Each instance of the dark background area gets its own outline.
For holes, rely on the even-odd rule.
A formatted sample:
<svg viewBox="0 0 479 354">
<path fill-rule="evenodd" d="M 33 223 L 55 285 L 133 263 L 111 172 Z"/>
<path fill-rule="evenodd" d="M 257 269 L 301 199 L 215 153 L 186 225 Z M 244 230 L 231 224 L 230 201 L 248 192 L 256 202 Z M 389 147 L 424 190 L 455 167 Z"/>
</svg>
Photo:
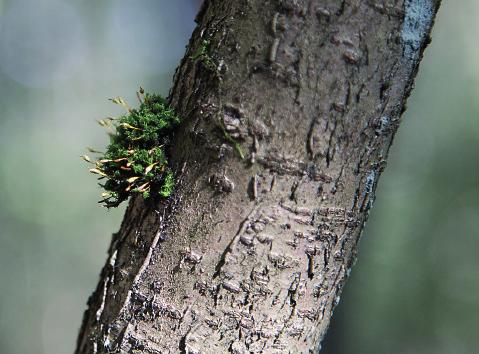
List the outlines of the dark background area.
<svg viewBox="0 0 479 354">
<path fill-rule="evenodd" d="M 119 228 L 124 208 L 108 211 L 97 204 L 100 190 L 79 157 L 87 146 L 105 147 L 108 137 L 94 120 L 121 113 L 121 109 L 106 100 L 119 95 L 133 103 L 139 84 L 148 90 L 167 94 L 175 67 L 182 57 L 200 1 L 132 0 L 72 1 L 62 0 L 0 0 L 0 354 L 72 353 L 87 299 L 96 285 L 112 233 Z M 414 353 L 457 354 L 477 352 L 479 320 L 479 217 L 479 102 L 479 49 L 477 45 L 479 4 L 476 0 L 444 1 L 434 29 L 432 44 L 426 52 L 404 120 L 391 151 L 388 166 L 379 184 L 376 203 L 360 244 L 359 258 L 336 311 L 322 353 L 336 354 Z"/>
</svg>

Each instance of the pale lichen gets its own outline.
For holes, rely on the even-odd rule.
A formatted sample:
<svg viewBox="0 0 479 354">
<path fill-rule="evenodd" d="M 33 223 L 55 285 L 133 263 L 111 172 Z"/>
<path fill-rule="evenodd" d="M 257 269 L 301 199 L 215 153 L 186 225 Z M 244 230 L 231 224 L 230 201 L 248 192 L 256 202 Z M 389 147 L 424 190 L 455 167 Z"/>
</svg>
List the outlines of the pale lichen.
<svg viewBox="0 0 479 354">
<path fill-rule="evenodd" d="M 416 59 L 419 57 L 420 51 L 428 35 L 434 15 L 434 5 L 432 0 L 405 0 L 404 7 L 404 19 L 401 31 L 401 38 L 404 45 L 404 56 L 410 59 Z"/>
</svg>

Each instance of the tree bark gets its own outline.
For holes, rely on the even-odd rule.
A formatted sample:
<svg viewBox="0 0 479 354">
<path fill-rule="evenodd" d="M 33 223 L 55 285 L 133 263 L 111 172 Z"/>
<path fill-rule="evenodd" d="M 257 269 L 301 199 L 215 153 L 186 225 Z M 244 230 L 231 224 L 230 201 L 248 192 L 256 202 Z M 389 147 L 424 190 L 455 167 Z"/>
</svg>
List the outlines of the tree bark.
<svg viewBox="0 0 479 354">
<path fill-rule="evenodd" d="M 178 182 L 174 196 L 168 200 L 146 201 L 139 197 L 131 200 L 119 232 L 114 235 L 97 289 L 89 299 L 75 353 L 242 353 L 317 352 L 356 256 L 358 240 L 374 200 L 374 192 L 408 96 L 439 5 L 439 0 L 211 0 L 205 2 L 197 18 L 198 25 L 192 36 L 185 56 L 177 70 L 169 100 L 184 120 L 170 151 Z M 224 131 L 238 141 L 245 156 L 243 160 Z M 208 56 L 194 56 L 202 46 L 207 47 Z"/>
</svg>

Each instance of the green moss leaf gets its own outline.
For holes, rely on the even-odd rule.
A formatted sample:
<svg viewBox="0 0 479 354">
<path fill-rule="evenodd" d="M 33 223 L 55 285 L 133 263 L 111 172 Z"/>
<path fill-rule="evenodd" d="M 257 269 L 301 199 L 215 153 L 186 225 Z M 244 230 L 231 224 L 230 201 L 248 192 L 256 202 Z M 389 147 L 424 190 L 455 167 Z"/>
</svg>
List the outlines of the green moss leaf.
<svg viewBox="0 0 479 354">
<path fill-rule="evenodd" d="M 168 144 L 174 131 L 181 121 L 179 117 L 162 96 L 154 94 L 144 94 L 141 89 L 138 95 L 141 101 L 140 107 L 132 110 L 121 97 L 116 99 L 121 101 L 128 110 L 128 114 L 122 116 L 117 119 L 110 119 L 108 126 L 113 127 L 115 131 L 110 134 L 110 143 L 107 147 L 105 153 L 92 163 L 97 164 L 95 170 L 106 181 L 101 185 L 105 191 L 103 198 L 100 202 L 109 207 L 117 206 L 132 194 L 139 193 L 146 199 L 156 194 L 167 199 L 172 193 L 175 185 L 173 173 L 168 166 L 167 152 Z"/>
</svg>

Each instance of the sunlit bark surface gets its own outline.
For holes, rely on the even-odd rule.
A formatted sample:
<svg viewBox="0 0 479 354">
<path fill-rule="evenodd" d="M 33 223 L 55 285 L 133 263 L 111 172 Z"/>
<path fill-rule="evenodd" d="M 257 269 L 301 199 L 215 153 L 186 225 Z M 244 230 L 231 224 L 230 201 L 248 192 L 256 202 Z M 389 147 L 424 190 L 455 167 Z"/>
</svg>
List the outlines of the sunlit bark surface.
<svg viewBox="0 0 479 354">
<path fill-rule="evenodd" d="M 317 352 L 354 261 L 360 234 L 374 200 L 374 192 L 408 96 L 439 5 L 435 0 L 399 0 L 383 1 L 361 0 L 253 0 L 219 1 L 206 1 L 197 18 L 198 26 L 192 36 L 186 55 L 177 70 L 169 101 L 185 120 L 170 151 L 179 182 L 172 199 L 145 203 L 140 197 L 131 201 L 119 232 L 113 236 L 108 258 L 96 290 L 89 300 L 75 353 L 248 353 Z"/>
</svg>

